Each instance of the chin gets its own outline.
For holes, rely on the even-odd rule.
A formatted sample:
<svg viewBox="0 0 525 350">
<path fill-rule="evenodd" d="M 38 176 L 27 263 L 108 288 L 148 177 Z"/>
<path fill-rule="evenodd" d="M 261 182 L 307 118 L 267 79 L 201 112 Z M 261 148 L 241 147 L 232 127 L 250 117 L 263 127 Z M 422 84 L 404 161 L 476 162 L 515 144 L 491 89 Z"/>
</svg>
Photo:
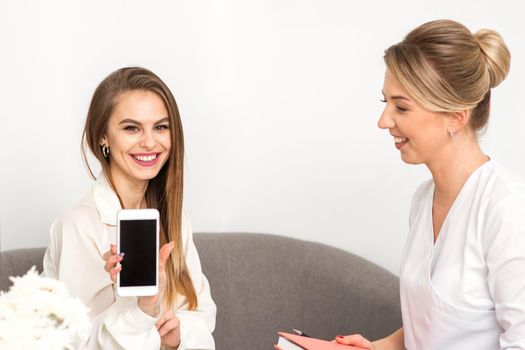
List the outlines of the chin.
<svg viewBox="0 0 525 350">
<path fill-rule="evenodd" d="M 160 170 L 161 169 L 155 169 L 157 170 L 150 169 L 152 170 L 144 170 L 138 171 L 133 174 L 135 178 L 142 180 L 150 180 L 154 178 L 159 174 Z"/>
<path fill-rule="evenodd" d="M 419 159 L 417 159 L 410 157 L 401 155 L 401 158 L 404 163 L 412 165 L 418 165 L 423 163 L 424 162 Z"/>
</svg>

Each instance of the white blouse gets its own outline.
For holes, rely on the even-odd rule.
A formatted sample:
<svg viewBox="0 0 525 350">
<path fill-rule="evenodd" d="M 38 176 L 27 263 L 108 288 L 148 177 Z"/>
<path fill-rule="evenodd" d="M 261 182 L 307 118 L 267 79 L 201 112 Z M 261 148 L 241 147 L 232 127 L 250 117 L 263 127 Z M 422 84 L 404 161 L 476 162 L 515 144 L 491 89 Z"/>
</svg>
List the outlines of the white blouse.
<svg viewBox="0 0 525 350">
<path fill-rule="evenodd" d="M 121 297 L 116 295 L 114 285 L 104 267 L 103 254 L 110 249 L 110 244 L 116 242 L 116 216 L 121 207 L 117 196 L 110 186 L 105 176 L 101 175 L 90 192 L 63 212 L 53 223 L 50 230 L 51 242 L 45 253 L 43 265 L 45 275 L 63 281 L 73 295 L 79 297 L 90 310 L 90 316 L 92 323 L 92 331 L 83 348 L 111 350 L 121 349 L 154 350 L 161 349 L 160 337 L 155 326 L 157 319 L 146 314 L 137 306 L 137 297 Z M 181 342 L 178 349 L 183 350 L 197 349 L 202 350 L 213 350 L 215 347 L 212 335 L 215 325 L 216 307 L 211 297 L 209 284 L 201 269 L 200 259 L 193 241 L 189 219 L 184 212 L 182 223 L 182 240 L 186 262 L 198 299 L 198 309 L 189 311 L 186 297 L 180 296 L 172 310 L 180 320 Z"/>
<path fill-rule="evenodd" d="M 410 214 L 410 231 L 403 255 L 400 279 L 401 304 L 406 348 L 410 350 L 421 349 L 429 350 L 438 349 L 456 350 L 463 349 L 489 350 L 500 349 L 525 349 L 525 184 L 516 179 L 493 161 L 489 161 L 473 172 L 464 185 L 446 216 L 437 240 L 434 244 L 432 217 L 432 204 L 435 186 L 432 181 L 425 182 L 415 193 Z"/>
</svg>

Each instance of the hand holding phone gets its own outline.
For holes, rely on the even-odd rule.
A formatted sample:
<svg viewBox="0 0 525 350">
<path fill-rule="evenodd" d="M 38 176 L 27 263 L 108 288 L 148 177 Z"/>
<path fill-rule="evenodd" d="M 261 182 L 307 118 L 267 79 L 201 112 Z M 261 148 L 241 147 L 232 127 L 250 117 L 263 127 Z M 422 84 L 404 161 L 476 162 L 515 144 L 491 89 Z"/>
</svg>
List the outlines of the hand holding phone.
<svg viewBox="0 0 525 350">
<path fill-rule="evenodd" d="M 110 244 L 110 250 L 103 254 L 103 259 L 105 260 L 105 264 L 104 268 L 110 275 L 111 280 L 115 283 L 117 279 L 117 275 L 121 269 L 121 265 L 117 265 L 122 259 L 122 255 L 117 255 L 117 248 L 116 244 Z"/>
<path fill-rule="evenodd" d="M 142 296 L 138 298 L 139 306 L 143 311 L 151 316 L 155 317 L 158 313 L 159 299 L 165 289 L 166 283 L 166 277 L 165 266 L 175 244 L 171 242 L 162 246 L 159 253 L 159 292 L 157 295 L 149 296 Z M 110 250 L 105 253 L 103 257 L 106 262 L 105 269 L 110 275 L 113 282 L 116 282 L 118 273 L 122 270 L 122 266 L 117 264 L 124 258 L 117 254 L 117 246 L 113 244 L 110 245 Z"/>
</svg>

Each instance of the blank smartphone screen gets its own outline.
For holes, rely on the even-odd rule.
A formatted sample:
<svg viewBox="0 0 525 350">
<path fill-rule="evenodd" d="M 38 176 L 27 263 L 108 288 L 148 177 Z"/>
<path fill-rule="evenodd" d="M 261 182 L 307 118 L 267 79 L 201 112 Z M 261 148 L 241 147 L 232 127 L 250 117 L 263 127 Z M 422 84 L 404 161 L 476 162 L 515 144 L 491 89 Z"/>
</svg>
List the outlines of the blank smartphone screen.
<svg viewBox="0 0 525 350">
<path fill-rule="evenodd" d="M 122 269 L 120 273 L 120 286 L 124 287 L 147 286 L 151 286 L 156 284 L 156 220 L 120 220 L 120 250 L 125 253 L 122 262 Z"/>
</svg>

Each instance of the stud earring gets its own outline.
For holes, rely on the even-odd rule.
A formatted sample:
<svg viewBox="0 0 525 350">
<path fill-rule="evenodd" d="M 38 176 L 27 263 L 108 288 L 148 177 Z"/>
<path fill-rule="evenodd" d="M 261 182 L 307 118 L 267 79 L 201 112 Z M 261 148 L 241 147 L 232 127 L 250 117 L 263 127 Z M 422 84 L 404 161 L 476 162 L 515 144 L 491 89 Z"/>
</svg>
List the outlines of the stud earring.
<svg viewBox="0 0 525 350">
<path fill-rule="evenodd" d="M 109 147 L 107 145 L 103 145 L 102 148 L 102 153 L 105 158 L 108 158 L 110 151 Z"/>
<path fill-rule="evenodd" d="M 448 133 L 451 139 L 454 139 L 455 135 L 455 134 L 454 130 L 450 129 L 448 129 Z"/>
</svg>

